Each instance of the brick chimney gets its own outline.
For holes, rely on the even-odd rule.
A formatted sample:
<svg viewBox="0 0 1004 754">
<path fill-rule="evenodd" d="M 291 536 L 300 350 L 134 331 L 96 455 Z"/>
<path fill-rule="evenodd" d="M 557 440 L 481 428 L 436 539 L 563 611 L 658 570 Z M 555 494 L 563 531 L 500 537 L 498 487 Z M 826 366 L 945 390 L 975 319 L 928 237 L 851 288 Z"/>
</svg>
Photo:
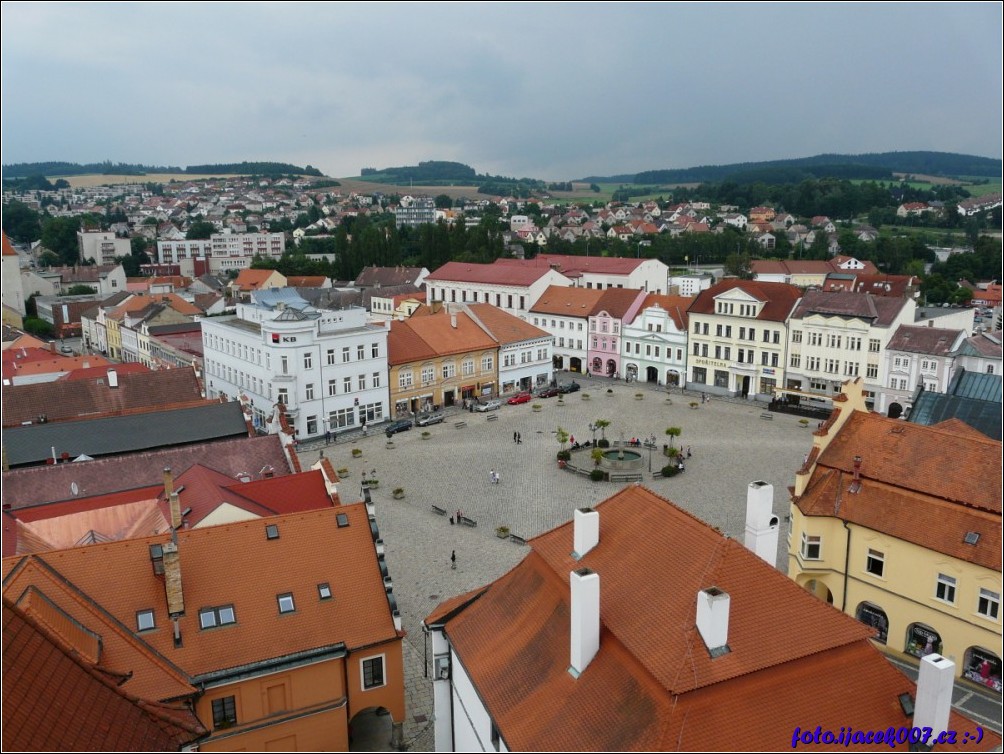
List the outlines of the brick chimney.
<svg viewBox="0 0 1004 754">
<path fill-rule="evenodd" d="M 598 512 L 590 508 L 575 509 L 573 523 L 573 548 L 572 557 L 577 560 L 583 557 L 599 543 L 599 516 Z"/>
<path fill-rule="evenodd" d="M 590 569 L 583 568 L 570 572 L 571 602 L 570 651 L 570 663 L 569 672 L 573 677 L 578 678 L 598 652 L 600 639 L 600 584 L 599 575 Z"/>
<path fill-rule="evenodd" d="M 730 606 L 730 595 L 716 587 L 709 587 L 698 592 L 696 622 L 698 630 L 712 658 L 730 652 L 727 644 Z"/>
<path fill-rule="evenodd" d="M 937 731 L 948 730 L 954 682 L 955 662 L 937 654 L 930 654 L 920 659 L 916 702 L 912 726 L 923 728 L 927 727 Z"/>
</svg>

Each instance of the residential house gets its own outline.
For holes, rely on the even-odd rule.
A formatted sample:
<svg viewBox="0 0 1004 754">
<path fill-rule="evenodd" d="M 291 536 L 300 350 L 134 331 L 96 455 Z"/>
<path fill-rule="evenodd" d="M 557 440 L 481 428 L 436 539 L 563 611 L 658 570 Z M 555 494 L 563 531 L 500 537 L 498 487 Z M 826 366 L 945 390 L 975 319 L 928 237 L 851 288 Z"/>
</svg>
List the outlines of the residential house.
<svg viewBox="0 0 1004 754">
<path fill-rule="evenodd" d="M 387 368 L 387 329 L 367 322 L 366 311 L 360 307 L 332 310 L 316 309 L 290 289 L 254 291 L 251 303 L 238 303 L 236 315 L 202 321 L 203 345 L 207 397 L 227 396 L 230 400 L 246 399 L 254 427 L 265 427 L 278 403 L 283 405 L 296 437 L 303 440 L 384 421 L 388 411 Z"/>
<path fill-rule="evenodd" d="M 496 260 L 495 264 L 478 264 L 458 262 L 448 262 L 427 276 L 425 283 L 429 303 L 488 303 L 525 320 L 530 309 L 549 286 L 554 285 L 572 286 L 571 279 L 548 266 L 542 266 L 531 260 Z"/>
<path fill-rule="evenodd" d="M 748 223 L 748 219 L 745 215 L 738 213 L 727 213 L 722 218 L 722 222 L 741 231 L 745 231 Z"/>
<path fill-rule="evenodd" d="M 964 216 L 973 216 L 982 212 L 988 211 L 1002 206 L 1002 195 L 999 193 L 993 193 L 982 196 L 968 199 L 958 202 L 957 209 L 958 213 Z"/>
<path fill-rule="evenodd" d="M 586 363 L 591 374 L 618 377 L 623 373 L 622 364 L 622 338 L 624 324 L 633 320 L 644 303 L 647 296 L 645 291 L 635 289 L 607 288 L 594 307 L 589 317 L 589 336 Z"/>
<path fill-rule="evenodd" d="M 930 427 L 901 422 L 867 411 L 861 378 L 849 381 L 829 420 L 813 435 L 813 448 L 796 476 L 791 508 L 791 533 L 788 548 L 788 573 L 797 584 L 874 629 L 874 644 L 894 657 L 916 661 L 933 653 L 955 659 L 955 675 L 1001 693 L 1001 624 L 1001 444 L 954 419 Z"/>
<path fill-rule="evenodd" d="M 866 293 L 807 291 L 791 313 L 788 321 L 789 351 L 784 389 L 809 400 L 832 400 L 846 380 L 863 375 L 867 402 L 877 410 L 884 410 L 877 403 L 877 396 L 888 380 L 884 355 L 889 342 L 900 326 L 914 324 L 916 305 L 912 299 L 876 296 Z"/>
<path fill-rule="evenodd" d="M 677 295 L 688 298 L 694 297 L 703 290 L 707 290 L 714 281 L 714 277 L 709 273 L 701 273 L 696 271 L 692 273 L 678 274 L 669 275 L 669 291 L 671 295 Z"/>
<path fill-rule="evenodd" d="M 828 274 L 853 271 L 878 276 L 878 270 L 871 261 L 862 261 L 847 257 L 838 257 L 828 260 L 752 260 L 751 267 L 755 280 L 763 282 L 781 282 L 803 287 L 822 287 Z"/>
<path fill-rule="evenodd" d="M 112 232 L 85 230 L 77 230 L 77 237 L 79 257 L 81 261 L 92 260 L 95 264 L 114 266 L 118 257 L 128 257 L 131 253 L 131 244 L 129 238 L 119 238 Z"/>
<path fill-rule="evenodd" d="M 528 320 L 553 336 L 553 369 L 585 374 L 589 343 L 588 335 L 589 319 L 603 295 L 600 290 L 589 288 L 574 288 L 561 285 L 549 286 L 531 308 Z"/>
<path fill-rule="evenodd" d="M 937 723 L 927 707 L 931 671 L 942 684 L 953 663 L 940 657 L 928 658 L 920 690 L 869 643 L 875 631 L 811 597 L 755 553 L 642 486 L 628 486 L 594 508 L 576 510 L 572 521 L 532 539 L 525 559 L 498 580 L 441 603 L 423 622 L 431 639 L 436 751 L 701 751 L 789 749 L 804 730 L 811 740 L 814 731 L 894 731 L 909 725 L 972 730 L 974 725 L 951 711 L 951 682 L 936 695 Z M 771 520 L 770 503 L 756 508 L 772 487 L 757 481 L 747 491 L 756 512 Z M 915 694 L 918 700 L 912 723 L 899 700 L 912 709 Z M 997 747 L 1000 738 L 993 734 L 979 746 Z M 735 741 L 736 726 L 743 724 L 742 742 Z"/>
<path fill-rule="evenodd" d="M 965 331 L 913 325 L 901 325 L 887 343 L 882 355 L 884 363 L 882 371 L 888 377 L 875 392 L 875 410 L 894 419 L 909 413 L 912 406 L 912 398 L 918 386 L 923 386 L 925 391 L 943 392 L 947 389 L 954 369 L 954 354 L 966 338 Z"/>
<path fill-rule="evenodd" d="M 320 276 L 291 276 L 287 278 L 287 286 L 295 288 L 307 287 L 322 288 L 332 288 L 332 280 L 322 275 Z"/>
<path fill-rule="evenodd" d="M 77 369 L 102 366 L 113 366 L 110 361 L 100 356 L 92 355 L 69 356 L 56 353 L 54 345 L 46 348 L 30 347 L 14 347 L 3 350 L 2 373 L 4 386 L 34 384 L 54 381 Z"/>
<path fill-rule="evenodd" d="M 687 388 L 720 395 L 734 395 L 752 398 L 756 396 L 773 397 L 776 387 L 783 386 L 788 343 L 787 319 L 801 293 L 799 289 L 789 284 L 727 279 L 700 293 L 688 310 L 690 329 L 687 368 Z"/>
<path fill-rule="evenodd" d="M 771 207 L 757 206 L 759 207 L 754 207 L 749 210 L 749 222 L 770 222 L 775 218 L 776 214 L 775 210 Z"/>
<path fill-rule="evenodd" d="M 963 368 L 971 372 L 977 372 L 1000 375 L 1004 373 L 1002 366 L 1002 338 L 1004 334 L 1000 329 L 993 332 L 981 332 L 965 340 L 954 355 L 957 368 Z"/>
<path fill-rule="evenodd" d="M 171 495 L 171 533 L 4 559 L 4 597 L 113 677 L 123 692 L 157 703 L 185 703 L 208 733 L 198 740 L 199 751 L 268 750 L 349 750 L 349 732 L 378 719 L 364 712 L 378 707 L 387 711 L 398 742 L 405 710 L 402 634 L 374 517 L 364 503 L 185 530 L 178 495 Z M 73 695 L 64 706 L 72 708 L 77 700 Z"/>
<path fill-rule="evenodd" d="M 287 278 L 276 270 L 258 269 L 243 269 L 229 285 L 231 297 L 246 302 L 250 301 L 252 292 L 280 288 L 286 288 L 288 284 Z"/>
<path fill-rule="evenodd" d="M 623 321 L 622 336 L 624 374 L 630 380 L 643 380 L 650 383 L 669 386 L 682 386 L 686 380 L 688 322 L 687 309 L 694 300 L 688 297 L 648 294 L 633 319 Z"/>
<path fill-rule="evenodd" d="M 390 395 L 395 417 L 406 417 L 441 406 L 450 406 L 496 396 L 499 392 L 499 344 L 466 310 L 434 302 L 431 306 L 421 308 L 408 319 L 391 321 L 387 340 Z"/>
<path fill-rule="evenodd" d="M 181 274 L 193 277 L 207 272 L 214 274 L 227 271 L 248 269 L 255 255 L 276 259 L 280 258 L 285 251 L 285 233 L 238 233 L 213 233 L 208 240 L 180 240 L 158 241 L 157 250 L 159 264 L 180 264 Z M 208 263 L 208 269 L 195 270 L 198 259 Z"/>
<path fill-rule="evenodd" d="M 468 304 L 463 307 L 467 314 L 499 344 L 498 365 L 499 394 L 505 395 L 542 387 L 550 383 L 552 379 L 552 353 L 554 338 L 550 333 L 489 304 Z"/>
</svg>

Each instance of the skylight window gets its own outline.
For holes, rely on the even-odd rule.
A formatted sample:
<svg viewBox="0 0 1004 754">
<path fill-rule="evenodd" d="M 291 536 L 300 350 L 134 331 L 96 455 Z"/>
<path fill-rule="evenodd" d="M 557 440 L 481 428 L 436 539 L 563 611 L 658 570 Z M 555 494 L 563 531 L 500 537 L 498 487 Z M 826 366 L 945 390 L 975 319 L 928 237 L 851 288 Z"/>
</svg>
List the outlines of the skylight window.
<svg viewBox="0 0 1004 754">
<path fill-rule="evenodd" d="M 292 593 L 285 593 L 277 596 L 278 605 L 280 613 L 289 613 L 295 611 L 295 605 Z"/>
<path fill-rule="evenodd" d="M 331 599 L 332 593 L 329 583 L 322 583 L 317 585 L 319 597 L 322 601 L 323 600 Z"/>
<path fill-rule="evenodd" d="M 980 533 L 971 531 L 967 532 L 964 538 L 964 543 L 970 545 L 976 545 L 978 542 L 980 537 Z"/>
<path fill-rule="evenodd" d="M 337 527 L 341 528 L 349 526 L 349 520 L 347 514 L 340 513 L 336 515 Z"/>
<path fill-rule="evenodd" d="M 146 631 L 155 628 L 155 617 L 153 609 L 138 611 L 136 615 L 138 631 Z"/>
<path fill-rule="evenodd" d="M 200 627 L 205 629 L 232 624 L 236 622 L 234 609 L 233 605 L 223 605 L 225 606 L 203 608 L 199 611 Z"/>
<path fill-rule="evenodd" d="M 268 540 L 273 540 L 279 538 L 279 530 L 277 525 L 273 524 L 266 525 L 266 536 Z"/>
</svg>

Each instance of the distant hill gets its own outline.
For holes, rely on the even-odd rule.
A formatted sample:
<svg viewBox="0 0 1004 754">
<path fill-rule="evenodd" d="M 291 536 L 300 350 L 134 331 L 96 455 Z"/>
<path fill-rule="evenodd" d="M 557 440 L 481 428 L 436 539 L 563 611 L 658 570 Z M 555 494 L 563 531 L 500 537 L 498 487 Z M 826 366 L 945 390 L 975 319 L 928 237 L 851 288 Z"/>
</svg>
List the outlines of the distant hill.
<svg viewBox="0 0 1004 754">
<path fill-rule="evenodd" d="M 139 176 L 151 173 L 249 175 L 299 175 L 322 176 L 319 170 L 308 165 L 302 168 L 291 164 L 275 162 L 247 162 L 223 164 L 192 165 L 183 169 L 175 166 L 150 166 L 139 164 L 115 163 L 105 161 L 101 163 L 82 164 L 65 162 L 16 163 L 1 166 L 4 179 L 34 176 L 71 176 L 96 174 L 107 175 L 135 175 Z"/>
<path fill-rule="evenodd" d="M 731 181 L 742 184 L 760 181 L 767 183 L 786 183 L 815 178 L 894 180 L 893 173 L 919 174 L 950 177 L 1001 177 L 1003 161 L 978 156 L 926 151 L 876 153 L 856 155 L 824 154 L 803 158 L 722 165 L 709 165 L 689 168 L 645 171 L 635 175 L 593 176 L 581 179 L 588 182 L 653 184 L 718 182 Z"/>
<path fill-rule="evenodd" d="M 462 163 L 446 161 L 425 161 L 415 166 L 393 167 L 380 169 L 372 168 L 363 168 L 359 178 L 369 182 L 402 186 L 416 185 L 425 186 L 452 186 L 456 185 L 477 186 L 478 193 L 493 195 L 513 195 L 523 197 L 529 196 L 533 191 L 546 190 L 547 186 L 545 181 L 525 177 L 519 178 L 478 174 L 474 168 Z"/>
</svg>

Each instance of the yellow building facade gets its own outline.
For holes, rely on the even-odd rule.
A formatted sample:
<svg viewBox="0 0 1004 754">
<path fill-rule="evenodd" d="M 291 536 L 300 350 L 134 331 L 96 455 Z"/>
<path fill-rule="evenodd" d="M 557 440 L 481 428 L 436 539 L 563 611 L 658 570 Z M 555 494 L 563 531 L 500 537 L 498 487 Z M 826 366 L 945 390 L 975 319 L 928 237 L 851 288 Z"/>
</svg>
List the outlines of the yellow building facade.
<svg viewBox="0 0 1004 754">
<path fill-rule="evenodd" d="M 886 653 L 900 658 L 918 658 L 934 651 L 955 660 L 958 676 L 1000 692 L 1002 644 L 1001 611 L 1001 444 L 954 419 L 932 427 L 911 424 L 866 412 L 861 379 L 846 384 L 830 418 L 814 435 L 813 448 L 795 479 L 788 552 L 788 575 L 810 592 L 875 629 L 874 643 Z M 945 462 L 944 448 L 952 447 L 951 462 Z"/>
</svg>

